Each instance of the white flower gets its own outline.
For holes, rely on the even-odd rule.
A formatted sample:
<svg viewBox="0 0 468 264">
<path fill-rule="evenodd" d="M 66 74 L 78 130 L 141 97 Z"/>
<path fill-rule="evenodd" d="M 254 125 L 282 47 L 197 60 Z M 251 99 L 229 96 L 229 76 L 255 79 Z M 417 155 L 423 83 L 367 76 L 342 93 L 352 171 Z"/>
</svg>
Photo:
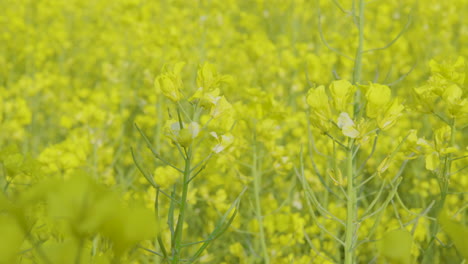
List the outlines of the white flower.
<svg viewBox="0 0 468 264">
<path fill-rule="evenodd" d="M 342 133 L 346 136 L 351 138 L 355 138 L 359 136 L 359 131 L 355 128 L 355 124 L 353 120 L 350 117 L 348 113 L 344 112 L 343 112 L 339 115 L 337 124 L 340 129 L 342 129 Z"/>
</svg>

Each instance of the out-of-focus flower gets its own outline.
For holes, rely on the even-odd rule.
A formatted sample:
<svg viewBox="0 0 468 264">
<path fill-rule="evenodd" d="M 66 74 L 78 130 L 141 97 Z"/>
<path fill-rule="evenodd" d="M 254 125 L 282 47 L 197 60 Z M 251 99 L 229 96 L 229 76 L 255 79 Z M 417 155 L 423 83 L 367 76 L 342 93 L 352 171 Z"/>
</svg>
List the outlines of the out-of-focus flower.
<svg viewBox="0 0 468 264">
<path fill-rule="evenodd" d="M 200 125 L 196 122 L 192 122 L 188 124 L 183 124 L 183 127 L 181 127 L 181 124 L 177 121 L 172 120 L 167 122 L 165 127 L 166 135 L 170 138 L 175 142 L 179 143 L 182 147 L 188 147 L 199 134 L 200 132 Z"/>
<path fill-rule="evenodd" d="M 210 134 L 216 139 L 217 143 L 213 148 L 212 151 L 216 153 L 219 153 L 224 150 L 228 147 L 233 143 L 234 139 L 233 135 L 229 133 L 220 136 L 215 132 L 211 132 Z"/>
</svg>

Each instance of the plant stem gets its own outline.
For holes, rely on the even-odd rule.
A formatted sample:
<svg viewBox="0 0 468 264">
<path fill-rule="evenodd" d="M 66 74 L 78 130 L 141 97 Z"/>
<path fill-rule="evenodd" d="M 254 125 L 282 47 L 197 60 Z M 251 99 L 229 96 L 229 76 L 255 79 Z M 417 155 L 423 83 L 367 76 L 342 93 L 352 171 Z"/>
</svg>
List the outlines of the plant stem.
<svg viewBox="0 0 468 264">
<path fill-rule="evenodd" d="M 439 176 L 440 186 L 440 199 L 435 205 L 431 215 L 432 217 L 437 218 L 439 214 L 443 209 L 448 191 L 451 171 L 452 159 L 453 154 L 448 154 L 445 158 L 444 166 L 442 169 L 441 175 Z M 432 263 L 434 259 L 435 251 L 435 241 L 437 234 L 439 231 L 439 226 L 438 222 L 434 222 L 431 229 L 431 238 L 428 246 L 427 246 L 425 255 L 422 263 Z M 455 147 L 455 142 L 456 128 L 455 117 L 450 124 L 451 128 L 450 143 L 450 147 Z"/>
<path fill-rule="evenodd" d="M 75 264 L 80 264 L 81 262 L 81 257 L 83 249 L 84 244 L 84 240 L 82 239 L 79 240 L 79 241 L 77 254 L 75 258 Z"/>
<path fill-rule="evenodd" d="M 183 227 L 185 216 L 187 200 L 189 181 L 191 173 L 191 168 L 192 148 L 190 147 L 185 158 L 185 166 L 183 176 L 183 182 L 182 197 L 180 203 L 179 210 L 179 214 L 176 228 L 175 233 L 175 241 L 173 250 L 172 254 L 173 254 L 172 264 L 176 264 L 180 263 L 181 254 L 180 253 L 182 246 L 182 241 Z"/>
<path fill-rule="evenodd" d="M 364 45 L 364 11 L 365 1 L 363 0 L 359 0 L 359 11 L 358 32 L 358 49 L 357 47 L 353 71 L 353 84 L 359 83 L 361 78 L 362 66 L 362 57 Z"/>
<path fill-rule="evenodd" d="M 355 227 L 357 207 L 356 194 L 356 190 L 354 180 L 354 161 L 353 157 L 354 147 L 354 140 L 350 139 L 347 151 L 347 162 L 346 166 L 347 184 L 347 215 L 345 235 L 345 246 L 344 250 L 345 260 L 345 264 L 354 264 L 354 249 L 353 245 L 356 229 Z M 353 70 L 353 84 L 357 84 L 361 81 L 362 65 L 362 57 L 364 45 L 364 12 L 365 0 L 359 0 L 359 9 L 358 32 L 358 43 Z M 360 95 L 356 93 L 354 105 L 354 117 L 357 117 L 360 109 Z M 357 14 L 353 14 L 354 17 Z"/>
<path fill-rule="evenodd" d="M 252 172 L 254 180 L 254 184 L 255 210 L 256 216 L 259 227 L 260 240 L 263 258 L 265 264 L 269 264 L 269 257 L 266 242 L 263 223 L 263 216 L 262 214 L 260 198 L 261 182 L 262 173 L 258 165 L 257 146 L 256 140 L 253 145 L 254 150 L 253 151 L 253 157 Z"/>
<path fill-rule="evenodd" d="M 440 180 L 441 182 L 442 180 L 441 187 L 441 198 L 438 204 L 435 209 L 435 215 L 437 218 L 437 215 L 442 209 L 445 203 L 446 198 L 448 191 L 449 183 L 451 172 L 452 158 L 453 154 L 448 154 L 445 158 L 444 167 L 442 170 L 442 174 Z M 451 124 L 450 147 L 454 147 L 455 145 L 455 137 L 456 131 L 455 122 L 455 118 L 453 118 Z"/>
<path fill-rule="evenodd" d="M 442 184 L 443 188 L 441 191 L 441 199 L 440 204 L 437 209 L 438 210 L 437 214 L 443 208 L 446 198 L 448 191 L 449 184 L 451 172 L 452 158 L 453 154 L 451 153 L 445 157 L 445 169 L 444 167 L 441 181 L 442 179 Z M 455 122 L 455 118 L 453 118 L 451 124 L 450 146 L 450 147 L 454 147 L 455 145 L 455 137 L 456 131 Z"/>
<path fill-rule="evenodd" d="M 353 244 L 355 232 L 355 228 L 356 208 L 357 207 L 356 200 L 356 190 L 354 186 L 353 158 L 353 148 L 354 142 L 350 141 L 349 147 L 347 155 L 346 173 L 347 177 L 347 197 L 348 195 L 347 204 L 347 216 L 345 238 L 345 264 L 354 264 L 354 253 Z"/>
<path fill-rule="evenodd" d="M 446 196 L 448 192 L 449 183 L 450 179 L 453 156 L 453 154 L 451 153 L 447 155 L 446 160 L 446 164 L 445 175 L 443 175 L 444 184 L 444 188 L 443 195 L 441 203 L 441 207 L 440 210 L 442 208 L 445 202 Z M 450 147 L 455 147 L 456 124 L 455 119 L 456 118 L 453 118 L 451 123 L 450 142 Z"/>
</svg>

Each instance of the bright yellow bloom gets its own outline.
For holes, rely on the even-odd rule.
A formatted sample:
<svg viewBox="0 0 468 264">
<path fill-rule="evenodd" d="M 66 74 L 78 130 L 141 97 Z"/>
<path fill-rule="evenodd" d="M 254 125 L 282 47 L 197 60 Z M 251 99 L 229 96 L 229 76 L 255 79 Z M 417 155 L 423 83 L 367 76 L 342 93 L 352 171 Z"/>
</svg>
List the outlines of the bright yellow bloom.
<svg viewBox="0 0 468 264">
<path fill-rule="evenodd" d="M 378 115 L 377 120 L 379 128 L 383 130 L 386 130 L 393 126 L 396 122 L 398 118 L 402 115 L 402 111 L 404 110 L 404 105 L 400 104 L 398 99 L 394 99 L 390 105 L 387 110 Z"/>
<path fill-rule="evenodd" d="M 332 82 L 329 88 L 333 99 L 333 103 L 335 110 L 339 112 L 346 111 L 348 110 L 349 106 L 352 106 L 352 103 L 354 98 L 354 94 L 356 90 L 356 87 L 352 85 L 349 81 L 345 80 L 338 80 Z"/>
<path fill-rule="evenodd" d="M 431 69 L 432 74 L 438 77 L 460 85 L 463 85 L 465 78 L 465 63 L 463 57 L 458 57 L 454 63 L 450 62 L 445 62 L 439 63 L 432 59 L 429 64 Z"/>
<path fill-rule="evenodd" d="M 160 90 L 163 94 L 165 96 L 171 100 L 175 102 L 178 102 L 181 98 L 182 100 L 182 95 L 180 91 L 182 84 L 181 80 L 178 77 L 171 74 L 164 74 L 158 77 L 157 78 L 155 84 Z"/>
<path fill-rule="evenodd" d="M 320 86 L 314 89 L 311 89 L 308 91 L 307 100 L 308 105 L 311 106 L 312 124 L 317 127 L 324 131 L 330 130 L 331 126 L 330 121 L 332 118 L 332 114 L 331 109 L 329 103 L 329 99 L 325 91 L 325 86 Z"/>
<path fill-rule="evenodd" d="M 325 118 L 326 118 L 330 117 L 331 113 L 330 107 L 329 104 L 329 99 L 325 91 L 325 87 L 324 86 L 320 86 L 314 89 L 310 89 L 307 96 L 307 102 L 311 108 L 319 113 Z"/>
<path fill-rule="evenodd" d="M 217 74 L 216 70 L 212 64 L 206 63 L 198 70 L 197 77 L 197 86 L 200 88 L 207 90 L 212 88 L 216 88 L 212 86 L 217 84 L 218 81 Z"/>
<path fill-rule="evenodd" d="M 375 118 L 382 109 L 384 107 L 385 107 L 390 100 L 391 98 L 391 91 L 389 87 L 384 85 L 378 84 L 370 84 L 370 85 L 366 93 L 366 98 L 368 102 L 367 107 L 367 116 L 371 118 Z"/>
<path fill-rule="evenodd" d="M 157 77 L 155 81 L 155 85 L 156 89 L 161 91 L 164 96 L 165 96 L 174 102 L 180 101 L 183 97 L 181 91 L 183 85 L 182 80 L 180 76 L 184 63 L 180 62 L 175 64 L 172 70 L 166 70 L 166 72 Z"/>
</svg>

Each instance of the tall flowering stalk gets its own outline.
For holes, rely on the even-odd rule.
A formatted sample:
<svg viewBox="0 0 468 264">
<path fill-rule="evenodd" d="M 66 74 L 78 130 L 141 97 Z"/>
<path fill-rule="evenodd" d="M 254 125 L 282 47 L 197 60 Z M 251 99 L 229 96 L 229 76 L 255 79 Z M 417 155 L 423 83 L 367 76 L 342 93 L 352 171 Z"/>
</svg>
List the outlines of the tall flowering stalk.
<svg viewBox="0 0 468 264">
<path fill-rule="evenodd" d="M 310 108 L 311 124 L 330 140 L 334 153 L 331 157 L 336 157 L 336 153 L 343 153 L 345 158 L 341 162 L 335 159 L 331 164 L 331 168 L 326 169 L 327 173 L 322 173 L 312 157 L 313 169 L 318 176 L 328 174 L 339 187 L 342 192 L 334 195 L 346 202 L 346 219 L 343 220 L 329 212 L 314 194 L 304 177 L 304 172 L 298 171 L 309 205 L 315 206 L 320 216 L 332 219 L 341 224 L 344 231 L 343 237 L 338 236 L 320 226 L 323 231 L 333 237 L 343 247 L 343 263 L 349 264 L 356 263 L 356 251 L 358 246 L 367 241 L 372 237 L 385 209 L 395 196 L 401 181 L 400 173 L 392 177 L 381 178 L 381 187 L 373 199 L 368 202 L 368 208 L 362 207 L 362 200 L 366 200 L 372 195 L 366 187 L 377 175 L 381 176 L 391 164 L 396 162 L 395 157 L 399 152 L 410 134 L 400 139 L 399 145 L 372 170 L 365 174 L 363 169 L 371 159 L 375 159 L 374 155 L 378 138 L 384 136 L 403 114 L 404 108 L 400 99 L 392 97 L 391 89 L 385 85 L 375 83 L 363 84 L 362 80 L 363 56 L 366 52 L 382 49 L 364 50 L 365 0 L 358 0 L 352 7 L 352 11 L 346 11 L 337 1 L 333 1 L 340 10 L 351 15 L 357 28 L 358 39 L 354 59 L 329 45 L 323 35 L 319 16 L 320 35 L 325 46 L 345 59 L 353 60 L 354 64 L 352 75 L 352 83 L 345 80 L 338 80 L 331 83 L 327 90 L 323 85 L 308 91 L 307 102 Z M 359 226 L 368 218 L 373 218 L 376 223 L 364 240 L 360 240 Z M 386 45 L 382 50 L 392 45 L 407 28 L 405 27 L 396 39 Z M 370 154 L 365 157 L 363 149 L 371 149 Z M 400 160 L 404 168 L 406 158 L 410 160 L 409 156 Z M 331 187 L 321 180 L 327 190 L 331 191 Z M 381 197 L 385 189 L 387 193 L 387 198 Z M 314 212 L 313 217 L 318 221 Z M 359 214 L 363 209 L 364 213 Z"/>
<path fill-rule="evenodd" d="M 231 145 L 234 139 L 227 128 L 233 125 L 233 110 L 231 105 L 220 93 L 218 86 L 224 77 L 218 75 L 210 64 L 203 65 L 198 72 L 197 84 L 199 88 L 190 98 L 186 99 L 183 94 L 183 84 L 180 76 L 184 64 L 178 63 L 171 69 L 165 68 L 163 73 L 156 78 L 155 85 L 158 91 L 172 102 L 172 115 L 177 118 L 168 120 L 164 128 L 165 134 L 178 152 L 183 163 L 181 167 L 165 158 L 156 150 L 147 136 L 139 127 L 135 125 L 155 158 L 165 165 L 173 168 L 180 176 L 170 190 L 164 190 L 158 183 L 158 175 L 153 175 L 145 170 L 133 152 L 135 164 L 152 187 L 156 190 L 155 205 L 155 212 L 159 223 L 163 222 L 159 215 L 160 205 L 160 194 L 169 199 L 169 212 L 167 222 L 171 237 L 170 251 L 160 235 L 157 240 L 160 252 L 150 251 L 161 257 L 165 263 L 179 264 L 187 259 L 182 250 L 187 247 L 202 244 L 187 258 L 191 261 L 195 261 L 209 245 L 227 229 L 236 215 L 240 200 L 240 197 L 234 201 L 218 222 L 213 230 L 204 241 L 184 243 L 184 227 L 189 209 L 188 196 L 190 186 L 193 180 L 201 174 L 213 156 L 218 154 Z M 206 157 L 202 158 L 198 155 L 199 146 L 204 140 L 210 144 L 211 151 Z M 206 135 L 213 137 L 212 141 L 206 141 Z M 211 122 L 219 124 L 212 130 Z M 177 209 L 178 216 L 174 217 Z"/>
<path fill-rule="evenodd" d="M 415 110 L 427 114 L 434 119 L 438 126 L 433 132 L 433 140 L 420 139 L 419 144 L 422 149 L 422 153 L 425 158 L 425 168 L 435 176 L 439 184 L 440 194 L 433 211 L 431 213 L 432 217 L 437 217 L 441 213 L 443 213 L 447 197 L 449 193 L 451 178 L 456 172 L 453 171 L 455 161 L 460 159 L 463 154 L 456 141 L 457 127 L 463 127 L 468 117 L 468 99 L 466 96 L 466 89 L 464 85 L 465 77 L 465 63 L 463 58 L 459 57 L 456 61 L 439 63 L 433 60 L 430 63 L 431 75 L 427 83 L 414 89 L 415 103 Z M 435 245 L 440 227 L 439 222 L 434 222 L 431 226 L 429 242 L 425 249 L 425 253 L 423 259 L 424 263 L 429 263 L 434 259 L 435 249 Z"/>
</svg>

